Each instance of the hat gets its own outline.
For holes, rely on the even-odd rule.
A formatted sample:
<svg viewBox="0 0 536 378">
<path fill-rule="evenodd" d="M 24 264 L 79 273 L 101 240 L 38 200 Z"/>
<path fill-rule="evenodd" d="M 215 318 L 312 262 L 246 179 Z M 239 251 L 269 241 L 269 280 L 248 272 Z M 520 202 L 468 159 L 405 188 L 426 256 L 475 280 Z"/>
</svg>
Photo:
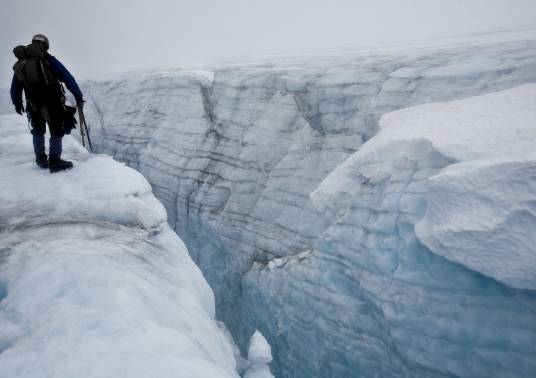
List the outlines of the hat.
<svg viewBox="0 0 536 378">
<path fill-rule="evenodd" d="M 38 41 L 39 41 L 45 44 L 48 49 L 49 45 L 49 41 L 47 37 L 45 35 L 41 34 L 35 34 L 32 39 L 32 43 Z"/>
</svg>

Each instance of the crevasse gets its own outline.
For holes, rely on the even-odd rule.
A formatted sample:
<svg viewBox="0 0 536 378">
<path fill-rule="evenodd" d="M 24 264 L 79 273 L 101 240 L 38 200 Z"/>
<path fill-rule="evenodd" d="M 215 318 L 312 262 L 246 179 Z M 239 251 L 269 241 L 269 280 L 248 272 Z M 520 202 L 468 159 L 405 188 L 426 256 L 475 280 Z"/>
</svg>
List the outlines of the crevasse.
<svg viewBox="0 0 536 378">
<path fill-rule="evenodd" d="M 96 147 L 142 172 L 166 208 L 169 223 L 181 237 L 215 293 L 217 314 L 226 323 L 244 352 L 253 330 L 259 329 L 271 345 L 274 359 L 272 366 L 277 377 L 434 377 L 457 376 L 486 377 L 524 377 L 536 374 L 536 292 L 516 288 L 434 253 L 416 236 L 414 227 L 425 215 L 430 178 L 457 161 L 423 138 L 385 146 L 360 159 L 346 175 L 338 176 L 337 185 L 345 190 L 316 191 L 323 180 L 378 132 L 378 120 L 385 113 L 423 103 L 454 100 L 505 89 L 536 80 L 536 40 L 415 50 L 375 51 L 356 55 L 260 63 L 246 66 L 219 67 L 210 72 L 177 70 L 127 75 L 123 77 L 86 83 L 88 118 Z"/>
</svg>

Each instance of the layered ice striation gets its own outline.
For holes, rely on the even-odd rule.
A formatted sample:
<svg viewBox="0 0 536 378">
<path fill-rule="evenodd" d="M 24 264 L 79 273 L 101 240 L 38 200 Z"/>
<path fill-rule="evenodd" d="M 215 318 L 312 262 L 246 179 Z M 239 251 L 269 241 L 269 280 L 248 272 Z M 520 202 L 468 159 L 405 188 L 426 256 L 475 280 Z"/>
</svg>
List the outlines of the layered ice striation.
<svg viewBox="0 0 536 378">
<path fill-rule="evenodd" d="M 223 319 L 245 353 L 252 331 L 259 329 L 272 347 L 274 374 L 279 377 L 416 377 L 473 376 L 523 377 L 536 374 L 536 292 L 460 259 L 457 245 L 436 246 L 458 237 L 440 232 L 434 219 L 444 212 L 428 212 L 428 201 L 435 201 L 431 187 L 442 183 L 429 179 L 460 160 L 442 150 L 425 135 L 380 145 L 365 154 L 355 156 L 378 133 L 380 116 L 395 110 L 424 103 L 449 101 L 489 93 L 536 81 L 536 38 L 526 40 L 417 49 L 380 50 L 337 56 L 292 59 L 218 68 L 209 72 L 176 70 L 137 74 L 86 83 L 88 116 L 95 146 L 142 172 L 166 208 L 170 224 L 184 240 L 215 293 L 217 313 Z M 414 226 L 423 219 L 421 231 L 417 237 Z"/>
<path fill-rule="evenodd" d="M 0 375 L 6 378 L 45 377 L 237 377 L 232 347 L 216 323 L 213 293 L 204 278 L 189 256 L 185 246 L 167 224 L 165 209 L 152 194 L 150 185 L 142 175 L 104 155 L 90 155 L 71 138 L 66 138 L 65 154 L 74 160 L 75 168 L 71 171 L 52 174 L 33 165 L 32 141 L 23 118 L 18 116 L 1 116 L 0 121 L 0 174 L 2 181 L 0 192 Z"/>
</svg>

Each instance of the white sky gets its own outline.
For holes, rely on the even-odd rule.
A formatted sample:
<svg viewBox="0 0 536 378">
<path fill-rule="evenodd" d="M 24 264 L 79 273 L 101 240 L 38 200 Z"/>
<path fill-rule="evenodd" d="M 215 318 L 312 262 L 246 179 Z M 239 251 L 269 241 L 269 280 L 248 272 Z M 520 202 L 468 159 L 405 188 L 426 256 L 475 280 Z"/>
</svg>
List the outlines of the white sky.
<svg viewBox="0 0 536 378">
<path fill-rule="evenodd" d="M 0 0 L 0 62 L 3 68 L 0 72 L 0 87 L 6 87 L 12 75 L 11 67 L 15 60 L 11 49 L 16 45 L 29 43 L 33 33 L 44 33 L 52 40 L 50 53 L 58 57 L 79 80 L 102 74 L 141 69 L 182 66 L 198 66 L 225 61 L 238 61 L 242 58 L 329 48 L 370 46 L 484 32 L 536 28 L 536 0 L 200 0 L 154 0 L 150 1 L 104 0 Z"/>
</svg>

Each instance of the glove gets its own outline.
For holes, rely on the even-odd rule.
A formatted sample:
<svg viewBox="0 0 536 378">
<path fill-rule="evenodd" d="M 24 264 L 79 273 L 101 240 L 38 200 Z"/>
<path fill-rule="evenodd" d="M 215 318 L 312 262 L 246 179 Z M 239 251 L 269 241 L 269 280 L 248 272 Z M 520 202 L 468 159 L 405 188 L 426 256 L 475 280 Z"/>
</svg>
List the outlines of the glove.
<svg viewBox="0 0 536 378">
<path fill-rule="evenodd" d="M 82 109 L 83 109 L 85 101 L 82 99 L 77 99 L 76 102 L 77 107 L 81 108 Z"/>
<path fill-rule="evenodd" d="M 20 115 L 25 112 L 25 110 L 22 104 L 17 104 L 19 105 L 15 105 L 16 114 L 17 112 Z"/>
</svg>

